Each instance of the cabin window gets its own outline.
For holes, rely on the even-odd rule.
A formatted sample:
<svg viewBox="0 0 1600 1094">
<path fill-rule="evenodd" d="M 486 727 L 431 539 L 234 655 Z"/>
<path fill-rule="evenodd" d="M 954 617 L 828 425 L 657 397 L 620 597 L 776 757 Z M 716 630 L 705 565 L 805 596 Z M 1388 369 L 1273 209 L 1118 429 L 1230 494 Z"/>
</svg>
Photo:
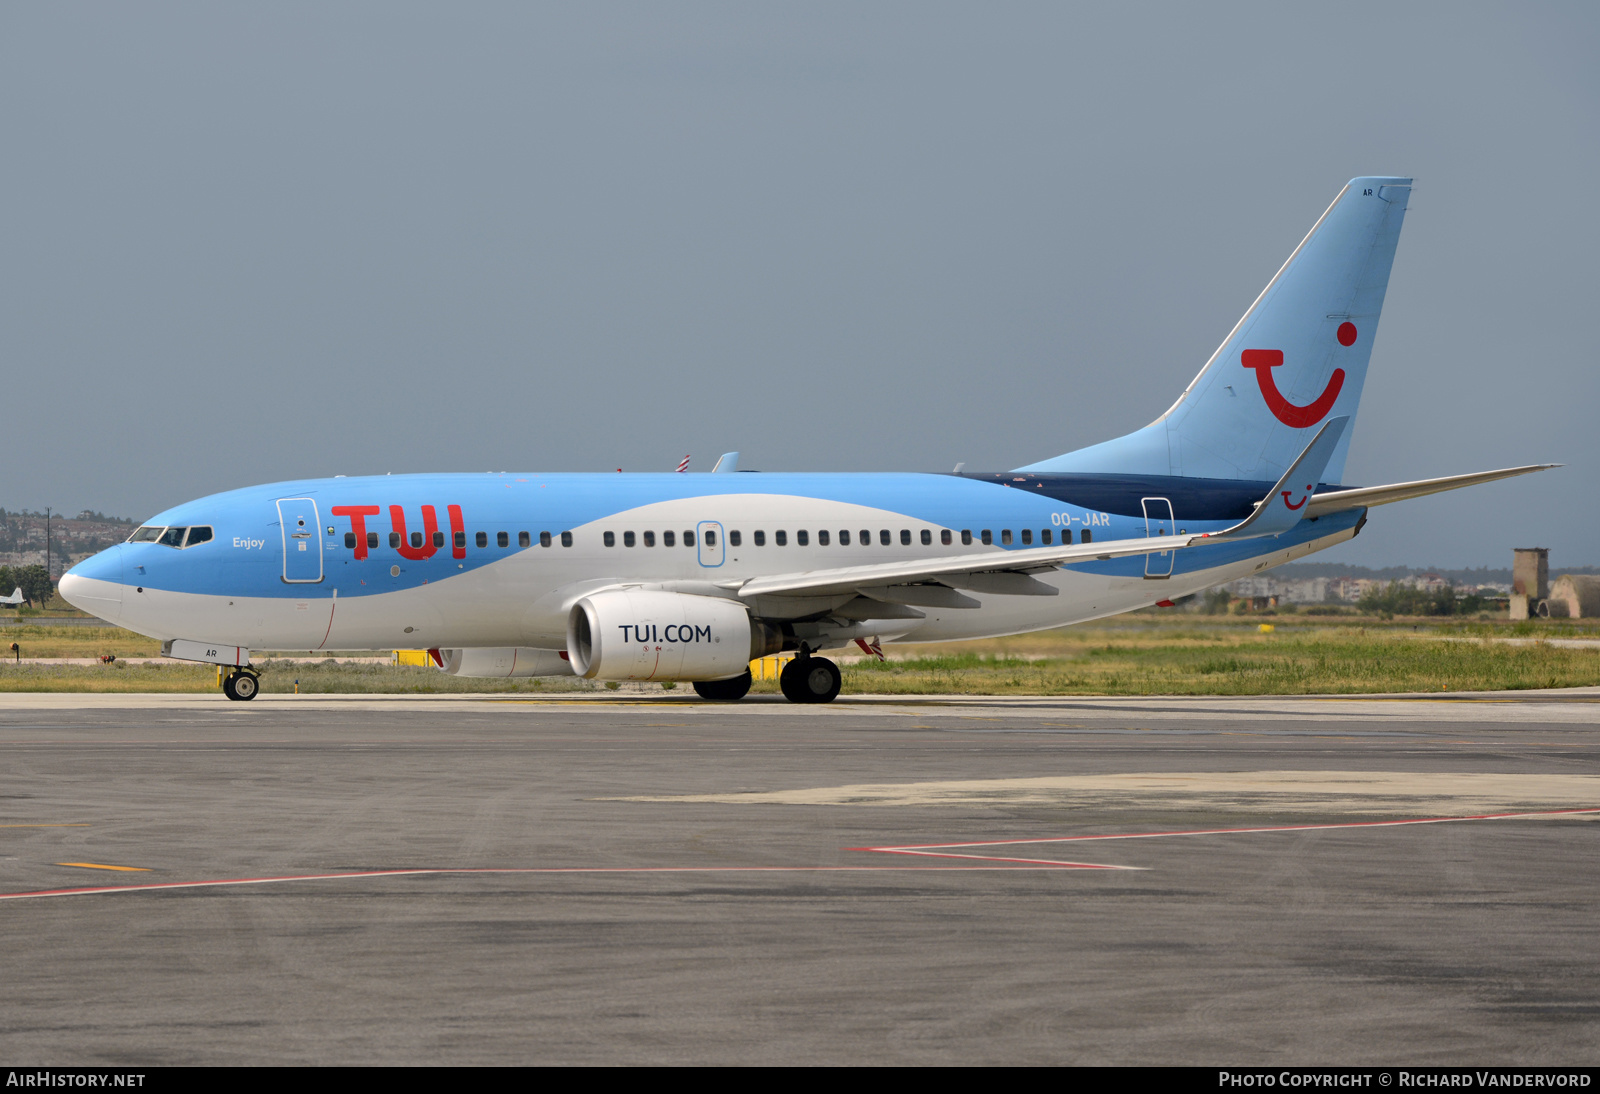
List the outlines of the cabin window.
<svg viewBox="0 0 1600 1094">
<path fill-rule="evenodd" d="M 787 532 L 784 530 L 779 530 L 774 533 L 774 541 L 776 546 L 787 546 Z"/>
<path fill-rule="evenodd" d="M 369 530 L 366 534 L 366 541 L 368 549 L 376 549 L 378 546 L 378 533 Z"/>
<path fill-rule="evenodd" d="M 961 541 L 963 545 L 971 545 L 973 541 L 972 531 L 968 529 L 963 529 L 961 532 Z"/>
<path fill-rule="evenodd" d="M 344 536 L 344 544 L 347 549 L 353 549 L 356 545 L 356 536 L 354 532 L 347 532 Z"/>
<path fill-rule="evenodd" d="M 643 533 L 643 542 L 645 547 L 654 547 L 656 544 L 656 533 L 648 530 Z"/>
<path fill-rule="evenodd" d="M 742 545 L 742 533 L 738 530 L 730 530 L 727 535 L 727 541 L 729 546 L 738 547 Z"/>
<path fill-rule="evenodd" d="M 798 546 L 809 546 L 809 534 L 807 530 L 798 530 L 796 534 L 796 541 Z"/>
<path fill-rule="evenodd" d="M 389 545 L 391 549 L 399 548 L 401 541 L 399 533 L 392 531 L 389 535 Z"/>
<path fill-rule="evenodd" d="M 863 546 L 871 545 L 872 541 L 870 530 L 866 529 L 860 529 L 859 544 Z"/>
<path fill-rule="evenodd" d="M 712 529 L 707 529 L 704 533 L 704 545 L 707 547 L 715 547 L 717 542 L 716 537 L 716 531 Z"/>
<path fill-rule="evenodd" d="M 416 549 L 420 549 L 423 545 L 423 533 L 420 531 L 412 531 L 410 535 L 411 546 Z"/>
<path fill-rule="evenodd" d="M 992 545 L 993 541 L 992 531 L 988 529 L 981 530 L 980 538 L 983 545 Z"/>
<path fill-rule="evenodd" d="M 445 543 L 445 534 L 441 531 L 435 531 L 433 534 L 433 544 L 435 548 L 443 547 Z M 464 538 L 464 533 L 459 534 L 465 539 Z"/>
<path fill-rule="evenodd" d="M 892 536 L 890 530 L 886 529 L 880 529 L 879 538 L 880 544 L 886 546 L 891 545 L 892 541 Z"/>
<path fill-rule="evenodd" d="M 1011 545 L 1013 541 L 1012 531 L 1009 529 L 1003 529 L 1001 533 L 1001 544 L 1007 546 Z"/>
<path fill-rule="evenodd" d="M 1026 546 L 1031 545 L 1033 537 L 1031 529 L 1023 529 L 1020 534 L 1022 545 Z"/>
<path fill-rule="evenodd" d="M 564 531 L 560 533 L 560 539 L 562 547 L 571 547 L 573 544 L 573 534 L 569 531 Z M 547 543 L 546 537 L 547 533 L 541 533 L 541 543 Z"/>
<path fill-rule="evenodd" d="M 839 546 L 848 546 L 851 542 L 851 535 L 849 529 L 840 529 L 838 535 Z"/>
<path fill-rule="evenodd" d="M 531 546 L 531 534 L 527 531 L 518 531 L 518 546 L 525 548 Z M 549 533 L 544 531 L 541 535 L 542 546 L 549 547 Z"/>
<path fill-rule="evenodd" d="M 920 533 L 920 540 L 921 544 L 926 546 L 932 544 L 932 537 L 930 529 L 923 529 Z"/>
<path fill-rule="evenodd" d="M 665 547 L 676 547 L 676 533 L 670 530 L 667 530 L 662 533 L 662 545 Z"/>
<path fill-rule="evenodd" d="M 828 546 L 830 543 L 830 534 L 828 530 L 819 530 L 817 534 L 818 546 Z"/>
<path fill-rule="evenodd" d="M 634 532 L 630 530 L 623 533 L 623 543 L 625 547 L 630 548 L 636 546 L 636 537 Z"/>
<path fill-rule="evenodd" d="M 1088 544 L 1092 542 L 1092 530 L 1088 528 L 1084 528 L 1081 534 L 1081 543 Z"/>
<path fill-rule="evenodd" d="M 453 546 L 456 548 L 466 548 L 466 533 L 463 531 L 457 531 L 453 533 Z"/>
<path fill-rule="evenodd" d="M 211 526 L 195 526 L 190 528 L 185 543 L 185 547 L 194 546 L 198 544 L 210 541 L 213 537 L 213 532 Z"/>
<path fill-rule="evenodd" d="M 487 548 L 488 544 L 488 536 L 486 531 L 478 531 L 475 536 L 475 543 L 478 548 Z M 503 538 L 504 533 L 501 533 Z"/>
<path fill-rule="evenodd" d="M 498 531 L 496 537 L 496 545 L 500 548 L 505 548 L 509 546 L 509 534 L 504 531 Z"/>
<path fill-rule="evenodd" d="M 753 538 L 755 546 L 764 546 L 766 542 L 766 536 L 764 530 L 758 530 L 753 533 Z"/>
<path fill-rule="evenodd" d="M 1051 529 L 1042 529 L 1040 532 L 1040 541 L 1042 545 L 1051 545 L 1053 541 L 1053 534 Z"/>
<path fill-rule="evenodd" d="M 912 542 L 912 538 L 910 530 L 906 529 L 902 529 L 900 532 L 900 539 L 901 545 L 909 546 Z"/>
<path fill-rule="evenodd" d="M 942 545 L 947 546 L 952 545 L 952 532 L 948 529 L 942 529 L 940 535 L 940 541 Z"/>
<path fill-rule="evenodd" d="M 695 548 L 695 536 L 693 531 L 687 529 L 682 532 L 683 545 L 687 548 Z"/>
<path fill-rule="evenodd" d="M 611 531 L 605 531 L 602 536 L 602 540 L 605 547 L 615 547 L 615 534 Z"/>
</svg>

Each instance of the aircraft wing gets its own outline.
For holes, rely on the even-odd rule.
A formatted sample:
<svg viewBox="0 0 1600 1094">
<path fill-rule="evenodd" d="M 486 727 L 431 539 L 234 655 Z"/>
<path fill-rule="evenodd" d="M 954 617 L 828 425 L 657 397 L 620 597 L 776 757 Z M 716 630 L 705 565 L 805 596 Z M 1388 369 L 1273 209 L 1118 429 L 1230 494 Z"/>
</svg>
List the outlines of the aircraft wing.
<svg viewBox="0 0 1600 1094">
<path fill-rule="evenodd" d="M 1307 507 L 1307 516 L 1318 516 L 1349 509 L 1376 506 L 1562 466 L 1558 464 L 1537 464 L 1497 470 L 1380 486 L 1349 489 L 1316 494 Z"/>
<path fill-rule="evenodd" d="M 1327 422 L 1248 518 L 1218 533 L 1139 538 L 1021 550 L 985 551 L 961 556 L 846 567 L 756 578 L 730 585 L 743 598 L 766 595 L 833 595 L 856 591 L 873 598 L 905 603 L 934 603 L 929 599 L 907 600 L 908 590 L 888 587 L 936 583 L 945 586 L 1003 595 L 1056 595 L 1058 590 L 1029 576 L 1073 563 L 1163 552 L 1205 544 L 1279 535 L 1291 529 L 1308 513 L 1307 501 L 1350 419 L 1341 416 Z M 948 606 L 976 607 L 978 602 L 958 596 Z M 1302 498 L 1297 505 L 1290 500 L 1297 492 Z"/>
<path fill-rule="evenodd" d="M 1022 550 L 992 550 L 952 557 L 835 568 L 755 578 L 736 585 L 740 597 L 781 594 L 827 595 L 883 586 L 935 582 L 962 585 L 961 578 L 982 575 L 1012 575 L 1026 579 L 1012 583 L 1017 592 L 1055 595 L 1055 589 L 1025 576 L 1053 570 L 1065 564 L 1174 550 L 1190 546 L 1204 537 L 1181 535 Z"/>
</svg>

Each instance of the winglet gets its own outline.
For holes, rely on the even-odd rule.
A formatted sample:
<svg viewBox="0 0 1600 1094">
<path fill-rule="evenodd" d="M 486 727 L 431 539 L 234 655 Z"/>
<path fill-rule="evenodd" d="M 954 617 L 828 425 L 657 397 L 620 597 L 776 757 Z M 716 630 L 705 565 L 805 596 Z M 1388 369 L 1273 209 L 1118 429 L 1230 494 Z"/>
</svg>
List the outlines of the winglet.
<svg viewBox="0 0 1600 1094">
<path fill-rule="evenodd" d="M 712 468 L 710 473 L 731 473 L 737 471 L 740 455 L 738 451 L 723 453 Z"/>
<path fill-rule="evenodd" d="M 1305 514 L 1307 505 L 1349 422 L 1347 415 L 1329 419 L 1252 514 L 1242 522 L 1215 535 L 1197 537 L 1197 542 L 1214 542 L 1220 539 L 1237 539 L 1279 535 L 1295 527 Z"/>
</svg>

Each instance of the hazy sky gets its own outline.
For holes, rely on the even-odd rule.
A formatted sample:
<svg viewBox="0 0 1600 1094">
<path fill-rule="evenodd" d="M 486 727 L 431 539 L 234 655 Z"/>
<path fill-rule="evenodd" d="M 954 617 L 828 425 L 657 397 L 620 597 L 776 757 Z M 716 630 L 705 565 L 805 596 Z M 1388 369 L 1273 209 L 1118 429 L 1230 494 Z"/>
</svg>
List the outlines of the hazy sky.
<svg viewBox="0 0 1600 1094">
<path fill-rule="evenodd" d="M 1600 562 L 1596 255 L 1600 252 L 1600 8 L 1593 4 L 868 4 L 6 4 L 0 7 L 0 345 L 6 374 L 4 507 L 95 508 L 135 517 L 213 491 L 296 476 L 444 470 L 670 470 L 687 451 L 702 471 L 726 448 L 761 470 L 1002 469 L 1094 443 L 1149 422 L 1170 404 L 1347 179 L 1360 173 L 1416 176 L 1345 479 L 1363 485 L 1552 460 L 1568 466 L 1538 476 L 1375 510 L 1362 537 L 1319 558 L 1366 564 L 1508 565 L 1511 546 L 1549 545 L 1554 567 Z"/>
</svg>

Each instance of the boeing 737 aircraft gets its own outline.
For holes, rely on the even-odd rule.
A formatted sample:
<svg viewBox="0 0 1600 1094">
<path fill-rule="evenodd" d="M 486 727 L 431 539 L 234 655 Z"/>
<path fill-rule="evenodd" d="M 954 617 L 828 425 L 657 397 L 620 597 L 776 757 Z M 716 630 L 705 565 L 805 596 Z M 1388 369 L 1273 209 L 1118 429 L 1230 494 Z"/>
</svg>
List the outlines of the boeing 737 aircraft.
<svg viewBox="0 0 1600 1094">
<path fill-rule="evenodd" d="M 733 473 L 729 457 L 711 474 L 431 474 L 290 481 L 214 495 L 161 512 L 122 543 L 78 564 L 60 580 L 60 594 L 85 611 L 161 640 L 167 656 L 234 667 L 222 687 L 230 699 L 252 699 L 258 688 L 251 651 L 427 648 L 443 671 L 469 677 L 575 675 L 594 680 L 690 681 L 704 698 L 736 701 L 750 689 L 749 661 L 779 651 L 796 651 L 779 682 L 792 702 L 829 702 L 840 692 L 840 670 L 820 653 L 860 638 L 918 642 L 966 639 L 1051 628 L 1163 603 L 1345 542 L 1362 530 L 1370 507 L 1541 469 L 1540 465 L 1358 489 L 1339 485 L 1412 180 L 1369 176 L 1348 183 L 1173 405 L 1151 424 L 1128 435 L 1002 473 Z"/>
</svg>

